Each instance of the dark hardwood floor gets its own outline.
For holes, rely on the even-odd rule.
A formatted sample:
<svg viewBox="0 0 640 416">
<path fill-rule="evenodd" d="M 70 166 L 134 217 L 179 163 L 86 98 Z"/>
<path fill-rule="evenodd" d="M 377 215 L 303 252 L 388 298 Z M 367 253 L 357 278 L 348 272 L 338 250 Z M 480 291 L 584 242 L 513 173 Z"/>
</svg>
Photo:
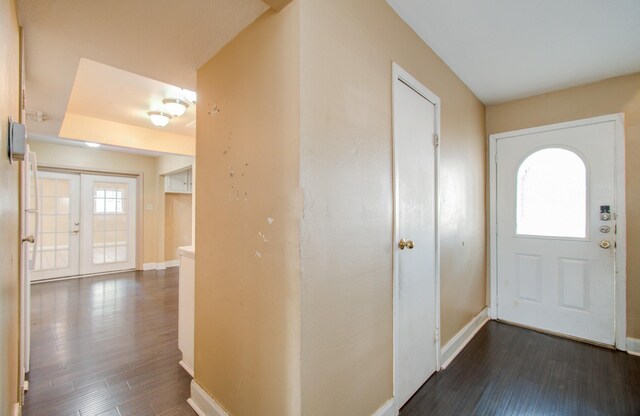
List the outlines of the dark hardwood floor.
<svg viewBox="0 0 640 416">
<path fill-rule="evenodd" d="M 32 339 L 30 383 L 24 410 L 24 416 L 117 416 L 132 415 L 165 416 L 196 415 L 187 404 L 190 378 L 179 365 L 180 353 L 177 347 L 177 312 L 178 276 L 175 268 L 164 271 L 133 272 L 40 284 L 32 287 Z M 400 412 L 401 416 L 432 415 L 640 415 L 640 357 L 543 334 L 495 322 L 488 322 L 446 370 L 432 376 Z"/>
<path fill-rule="evenodd" d="M 401 410 L 400 416 L 431 415 L 613 415 L 635 416 L 640 415 L 640 357 L 540 333 L 492 321 L 486 324 L 447 369 L 433 375 Z"/>
<path fill-rule="evenodd" d="M 131 272 L 39 284 L 32 286 L 32 334 L 30 388 L 26 396 L 24 416 L 88 416 L 161 415 L 165 416 L 196 415 L 186 402 L 189 395 L 190 376 L 177 364 L 181 356 L 177 346 L 178 268 L 161 271 Z"/>
</svg>

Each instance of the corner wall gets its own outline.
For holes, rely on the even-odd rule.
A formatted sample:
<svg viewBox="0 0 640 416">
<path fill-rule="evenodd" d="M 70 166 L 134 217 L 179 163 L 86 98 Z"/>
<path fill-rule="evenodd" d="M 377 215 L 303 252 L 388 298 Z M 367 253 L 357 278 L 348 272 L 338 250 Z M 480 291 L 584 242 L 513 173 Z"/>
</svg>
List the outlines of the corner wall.
<svg viewBox="0 0 640 416">
<path fill-rule="evenodd" d="M 371 415 L 393 396 L 392 273 L 392 255 L 395 245 L 392 236 L 393 191 L 392 184 L 392 61 L 396 62 L 442 99 L 440 184 L 441 306 L 441 340 L 443 346 L 486 306 L 485 213 L 485 107 L 439 58 L 401 19 L 384 0 L 301 0 L 301 179 L 304 192 L 304 212 L 301 238 L 302 284 L 302 415 Z"/>
<path fill-rule="evenodd" d="M 20 238 L 19 191 L 19 163 L 15 162 L 10 166 L 7 154 L 7 121 L 10 114 L 15 120 L 19 120 L 19 25 L 15 0 L 0 0 L 0 180 L 0 271 L 0 345 L 0 415 L 12 415 L 14 406 L 19 401 L 19 297 Z"/>
<path fill-rule="evenodd" d="M 622 112 L 625 112 L 625 144 L 627 235 L 627 336 L 640 339 L 640 256 L 636 255 L 640 250 L 640 153 L 640 72 L 589 84 L 487 107 L 487 135 L 521 129 Z"/>
<path fill-rule="evenodd" d="M 196 158 L 197 170 L 196 197 L 195 362 L 195 381 L 231 415 L 255 416 L 298 416 L 300 412 L 300 364 L 299 223 L 301 216 L 301 196 L 299 179 L 299 5 L 294 2 L 278 13 L 267 11 L 198 70 L 198 87 Z"/>
</svg>

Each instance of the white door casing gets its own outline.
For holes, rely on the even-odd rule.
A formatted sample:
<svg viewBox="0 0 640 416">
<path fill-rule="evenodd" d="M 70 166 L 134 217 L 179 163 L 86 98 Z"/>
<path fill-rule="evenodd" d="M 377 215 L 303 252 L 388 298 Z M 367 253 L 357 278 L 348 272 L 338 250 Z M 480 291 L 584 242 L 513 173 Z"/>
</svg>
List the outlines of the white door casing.
<svg viewBox="0 0 640 416">
<path fill-rule="evenodd" d="M 437 141 L 439 125 L 439 98 L 398 66 L 393 64 L 393 89 L 394 211 L 394 396 L 396 409 L 400 408 L 439 367 L 439 278 L 437 224 Z M 402 249 L 398 245 L 401 239 L 414 243 Z"/>
<path fill-rule="evenodd" d="M 624 143 L 622 116 L 614 115 L 490 136 L 491 216 L 491 313 L 494 318 L 593 342 L 625 348 L 626 311 L 624 307 L 625 243 L 624 186 Z M 544 170 L 558 179 L 553 181 L 537 179 Z M 548 166 L 531 164 L 535 159 L 557 161 Z M 601 209 L 609 206 L 610 220 L 602 220 Z M 570 215 L 564 217 L 562 206 L 573 204 L 573 208 L 566 208 Z M 601 248 L 601 241 L 610 241 L 611 247 Z M 543 205 L 535 206 L 537 201 L 552 197 Z M 576 178 L 573 185 L 569 181 L 574 174 Z M 537 222 L 535 212 L 540 214 Z"/>
<path fill-rule="evenodd" d="M 24 159 L 21 168 L 21 208 L 23 209 L 21 217 L 21 231 L 22 241 L 20 265 L 20 366 L 20 387 L 25 386 L 26 376 L 30 369 L 30 306 L 31 302 L 30 289 L 31 275 L 37 253 L 35 248 L 38 236 L 38 217 L 39 205 L 37 175 L 37 163 L 35 153 L 31 152 L 27 144 Z"/>
</svg>

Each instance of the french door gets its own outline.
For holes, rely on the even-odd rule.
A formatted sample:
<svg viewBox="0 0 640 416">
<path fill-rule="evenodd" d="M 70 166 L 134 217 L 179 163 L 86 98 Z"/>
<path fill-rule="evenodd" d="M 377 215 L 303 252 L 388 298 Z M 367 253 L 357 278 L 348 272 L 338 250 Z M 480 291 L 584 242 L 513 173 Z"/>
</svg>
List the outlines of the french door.
<svg viewBox="0 0 640 416">
<path fill-rule="evenodd" d="M 36 240 L 37 249 L 31 281 L 34 281 L 131 269 L 135 268 L 136 190 L 136 178 L 48 171 L 39 171 L 38 176 L 40 191 L 40 226 Z"/>
</svg>

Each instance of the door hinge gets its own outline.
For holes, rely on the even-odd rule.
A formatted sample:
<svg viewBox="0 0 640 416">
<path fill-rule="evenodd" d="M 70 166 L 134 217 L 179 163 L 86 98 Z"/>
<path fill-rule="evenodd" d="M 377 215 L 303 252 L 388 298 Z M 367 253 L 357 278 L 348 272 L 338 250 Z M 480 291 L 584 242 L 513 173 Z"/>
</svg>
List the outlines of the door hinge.
<svg viewBox="0 0 640 416">
<path fill-rule="evenodd" d="M 439 339 L 439 329 L 437 328 L 435 328 L 434 333 L 434 343 L 437 343 Z"/>
<path fill-rule="evenodd" d="M 439 145 L 439 135 L 436 133 L 434 133 L 433 138 L 433 142 L 435 147 L 438 147 Z"/>
</svg>

